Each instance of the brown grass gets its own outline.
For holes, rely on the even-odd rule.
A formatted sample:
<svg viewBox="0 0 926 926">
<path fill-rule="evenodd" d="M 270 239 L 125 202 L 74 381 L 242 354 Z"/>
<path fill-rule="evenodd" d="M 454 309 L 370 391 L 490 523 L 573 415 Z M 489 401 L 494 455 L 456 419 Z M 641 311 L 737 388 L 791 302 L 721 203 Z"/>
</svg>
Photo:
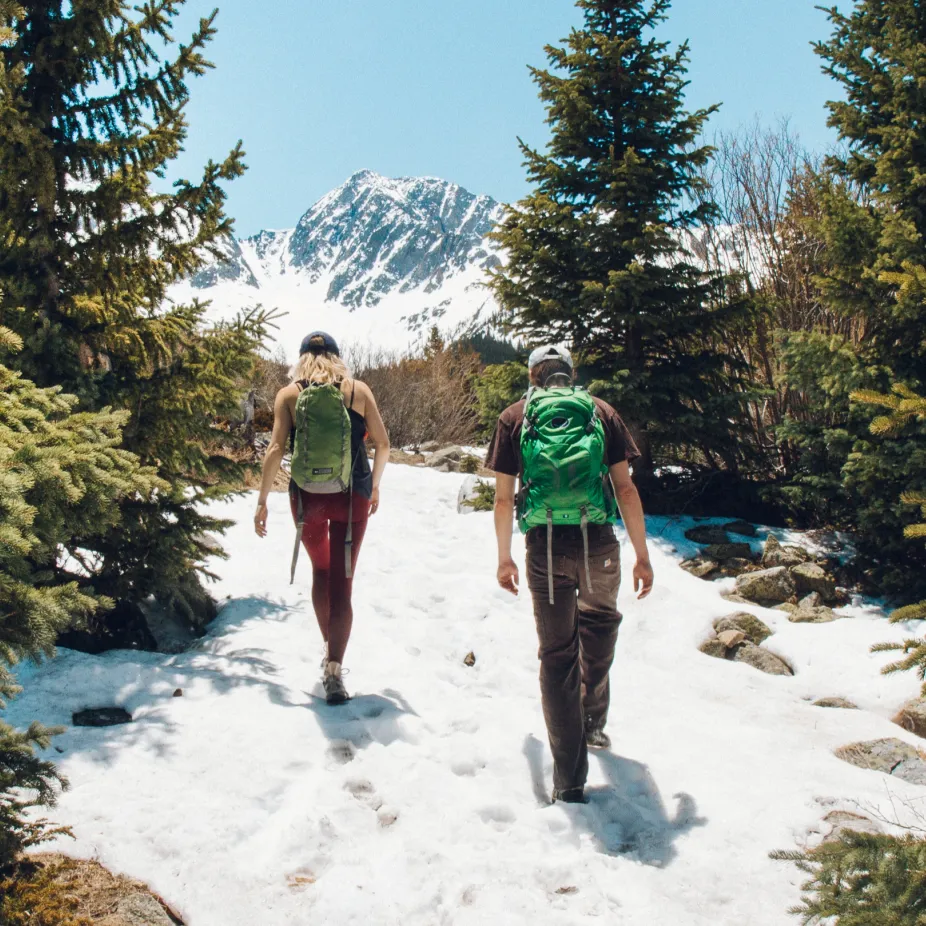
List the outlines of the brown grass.
<svg viewBox="0 0 926 926">
<path fill-rule="evenodd" d="M 0 921 L 5 926 L 130 926 L 129 921 L 117 912 L 120 902 L 135 895 L 145 895 L 156 900 L 173 923 L 182 925 L 182 919 L 164 900 L 156 895 L 143 883 L 122 875 L 114 874 L 95 861 L 74 859 L 54 852 L 27 856 L 21 865 L 18 874 L 0 886 Z"/>
</svg>

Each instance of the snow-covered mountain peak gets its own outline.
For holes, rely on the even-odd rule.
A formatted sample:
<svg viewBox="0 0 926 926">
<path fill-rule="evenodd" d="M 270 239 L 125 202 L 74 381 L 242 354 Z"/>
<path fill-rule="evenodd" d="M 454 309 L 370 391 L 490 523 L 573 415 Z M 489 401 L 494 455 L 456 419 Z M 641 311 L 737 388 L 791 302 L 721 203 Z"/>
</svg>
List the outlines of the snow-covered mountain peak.
<svg viewBox="0 0 926 926">
<path fill-rule="evenodd" d="M 475 195 L 456 184 L 434 177 L 389 178 L 366 168 L 355 173 L 312 205 L 292 229 L 262 231 L 246 239 L 229 238 L 223 249 L 224 259 L 205 268 L 189 284 L 214 303 L 214 314 L 225 316 L 245 304 L 257 302 L 305 314 L 307 300 L 353 312 L 377 307 L 376 327 L 387 321 L 398 329 L 389 340 L 407 342 L 425 327 L 435 323 L 446 329 L 486 322 L 498 309 L 483 285 L 487 271 L 501 264 L 497 248 L 487 237 L 505 208 L 488 195 Z M 292 305 L 295 296 L 301 304 L 298 310 Z"/>
</svg>

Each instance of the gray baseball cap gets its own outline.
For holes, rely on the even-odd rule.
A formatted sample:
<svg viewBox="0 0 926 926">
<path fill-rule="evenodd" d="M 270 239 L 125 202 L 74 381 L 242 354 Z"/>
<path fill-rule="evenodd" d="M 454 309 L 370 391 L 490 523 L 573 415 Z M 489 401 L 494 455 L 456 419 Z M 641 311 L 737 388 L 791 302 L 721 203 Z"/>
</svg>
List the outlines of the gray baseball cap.
<svg viewBox="0 0 926 926">
<path fill-rule="evenodd" d="M 571 371 L 573 368 L 573 361 L 570 353 L 566 348 L 553 345 L 549 345 L 535 348 L 529 356 L 528 365 L 528 369 L 531 370 L 546 360 L 560 360 L 566 364 Z"/>
</svg>

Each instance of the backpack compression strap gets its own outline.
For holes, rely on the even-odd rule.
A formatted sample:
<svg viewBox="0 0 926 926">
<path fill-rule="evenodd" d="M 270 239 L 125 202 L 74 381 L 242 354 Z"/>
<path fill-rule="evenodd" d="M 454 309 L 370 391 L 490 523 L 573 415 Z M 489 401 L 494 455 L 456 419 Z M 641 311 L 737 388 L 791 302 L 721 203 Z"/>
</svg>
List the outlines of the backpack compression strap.
<svg viewBox="0 0 926 926">
<path fill-rule="evenodd" d="M 297 516 L 296 535 L 291 564 L 291 574 L 290 585 L 294 583 L 295 572 L 303 533 L 304 523 L 304 511 L 302 493 L 300 489 L 292 483 L 291 491 L 295 490 L 297 498 Z"/>
</svg>

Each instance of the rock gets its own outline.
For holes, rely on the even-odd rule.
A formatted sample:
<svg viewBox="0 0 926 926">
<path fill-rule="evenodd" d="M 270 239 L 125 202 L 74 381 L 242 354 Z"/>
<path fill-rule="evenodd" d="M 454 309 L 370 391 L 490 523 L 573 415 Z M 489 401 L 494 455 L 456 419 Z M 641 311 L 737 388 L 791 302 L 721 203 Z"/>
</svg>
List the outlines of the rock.
<svg viewBox="0 0 926 926">
<path fill-rule="evenodd" d="M 805 596 L 815 592 L 819 594 L 824 601 L 828 602 L 834 599 L 836 584 L 834 579 L 820 566 L 814 563 L 804 563 L 790 568 L 791 575 L 795 583 L 798 595 Z"/>
<path fill-rule="evenodd" d="M 757 566 L 751 559 L 733 558 L 722 563 L 720 569 L 720 575 L 724 577 L 737 577 L 745 572 L 758 571 L 761 567 Z"/>
<path fill-rule="evenodd" d="M 146 600 L 140 603 L 141 610 L 144 615 L 148 628 L 155 641 L 157 652 L 179 654 L 189 649 L 197 638 L 188 618 L 175 606 L 156 601 L 152 595 Z"/>
<path fill-rule="evenodd" d="M 722 528 L 715 525 L 698 525 L 686 531 L 685 536 L 687 539 L 700 544 L 725 544 L 730 542 L 730 538 Z"/>
<path fill-rule="evenodd" d="M 745 559 L 751 563 L 752 552 L 749 543 L 711 543 L 704 551 L 704 555 L 709 558 L 723 562 L 732 559 Z"/>
<path fill-rule="evenodd" d="M 776 606 L 773 609 L 785 612 L 790 614 L 799 611 L 800 609 L 798 605 L 792 602 L 784 602 Z"/>
<path fill-rule="evenodd" d="M 783 545 L 771 534 L 766 541 L 761 560 L 763 567 L 772 568 L 781 566 L 792 567 L 808 561 L 812 558 L 809 553 L 801 547 L 790 545 Z"/>
<path fill-rule="evenodd" d="M 841 697 L 828 697 L 819 699 L 813 702 L 814 706 L 825 708 L 852 709 L 856 710 L 859 708 L 853 702 Z"/>
<path fill-rule="evenodd" d="M 802 609 L 811 609 L 823 606 L 825 603 L 819 592 L 812 592 L 798 602 L 798 607 Z"/>
<path fill-rule="evenodd" d="M 121 926 L 174 926 L 173 920 L 169 916 L 161 904 L 150 894 L 137 893 L 121 899 L 116 906 L 115 913 Z"/>
<path fill-rule="evenodd" d="M 851 604 L 852 599 L 851 595 L 847 589 L 839 586 L 837 586 L 834 591 L 830 604 L 837 607 L 842 607 Z"/>
<path fill-rule="evenodd" d="M 705 559 L 699 556 L 682 562 L 680 567 L 698 578 L 706 578 L 716 571 L 719 566 L 717 562 L 709 559 Z"/>
<path fill-rule="evenodd" d="M 441 446 L 439 442 L 431 440 L 423 443 L 418 448 L 420 452 L 431 453 L 439 450 Z"/>
<path fill-rule="evenodd" d="M 742 519 L 738 519 L 723 525 L 722 529 L 728 532 L 744 536 L 748 536 L 752 537 L 756 536 L 757 531 L 754 525 Z"/>
<path fill-rule="evenodd" d="M 735 629 L 729 629 L 719 633 L 717 639 L 725 648 L 730 649 L 742 643 L 746 640 L 746 634 L 739 630 Z"/>
<path fill-rule="evenodd" d="M 830 830 L 824 838 L 824 842 L 831 842 L 837 840 L 842 833 L 848 831 L 878 834 L 882 832 L 881 828 L 876 822 L 865 816 L 847 811 L 838 810 L 829 812 L 824 818 L 824 822 L 830 825 Z"/>
<path fill-rule="evenodd" d="M 74 726 L 80 726 L 101 727 L 132 723 L 132 716 L 122 708 L 116 707 L 107 707 L 105 708 L 86 709 L 72 714 L 72 721 Z"/>
<path fill-rule="evenodd" d="M 465 666 L 471 667 L 475 666 L 476 658 L 473 652 L 469 652 L 464 658 L 463 662 Z"/>
<path fill-rule="evenodd" d="M 921 737 L 926 737 L 926 698 L 919 698 L 906 702 L 892 721 L 907 730 Z"/>
<path fill-rule="evenodd" d="M 181 688 L 177 688 L 173 693 L 172 697 L 176 698 L 181 697 L 183 696 L 183 692 Z"/>
<path fill-rule="evenodd" d="M 721 592 L 720 597 L 729 602 L 743 604 L 754 604 L 750 600 L 732 591 Z"/>
<path fill-rule="evenodd" d="M 772 635 L 772 630 L 760 620 L 748 612 L 737 612 L 730 615 L 717 619 L 713 625 L 715 631 L 719 634 L 731 630 L 741 631 L 750 642 L 758 645 Z"/>
<path fill-rule="evenodd" d="M 885 738 L 878 740 L 854 743 L 837 749 L 835 755 L 844 761 L 863 769 L 875 770 L 912 783 L 926 786 L 926 762 L 921 754 L 912 746 L 897 738 Z"/>
<path fill-rule="evenodd" d="M 751 601 L 761 604 L 775 604 L 788 600 L 795 592 L 795 583 L 786 567 L 776 567 L 747 573 L 739 576 L 736 581 L 736 592 Z"/>
<path fill-rule="evenodd" d="M 727 659 L 727 648 L 717 637 L 713 637 L 700 644 L 699 651 L 707 655 L 717 658 Z"/>
<path fill-rule="evenodd" d="M 425 465 L 443 472 L 458 472 L 460 463 L 466 454 L 464 450 L 459 446 L 449 446 L 433 453 L 427 460 Z"/>
<path fill-rule="evenodd" d="M 795 611 L 789 614 L 789 621 L 796 623 L 827 623 L 836 620 L 837 616 L 830 607 L 823 606 L 816 608 L 799 608 Z"/>
<path fill-rule="evenodd" d="M 752 643 L 746 642 L 737 647 L 732 655 L 733 661 L 745 663 L 768 674 L 783 676 L 791 676 L 795 673 L 782 658 L 767 650 Z"/>
</svg>

